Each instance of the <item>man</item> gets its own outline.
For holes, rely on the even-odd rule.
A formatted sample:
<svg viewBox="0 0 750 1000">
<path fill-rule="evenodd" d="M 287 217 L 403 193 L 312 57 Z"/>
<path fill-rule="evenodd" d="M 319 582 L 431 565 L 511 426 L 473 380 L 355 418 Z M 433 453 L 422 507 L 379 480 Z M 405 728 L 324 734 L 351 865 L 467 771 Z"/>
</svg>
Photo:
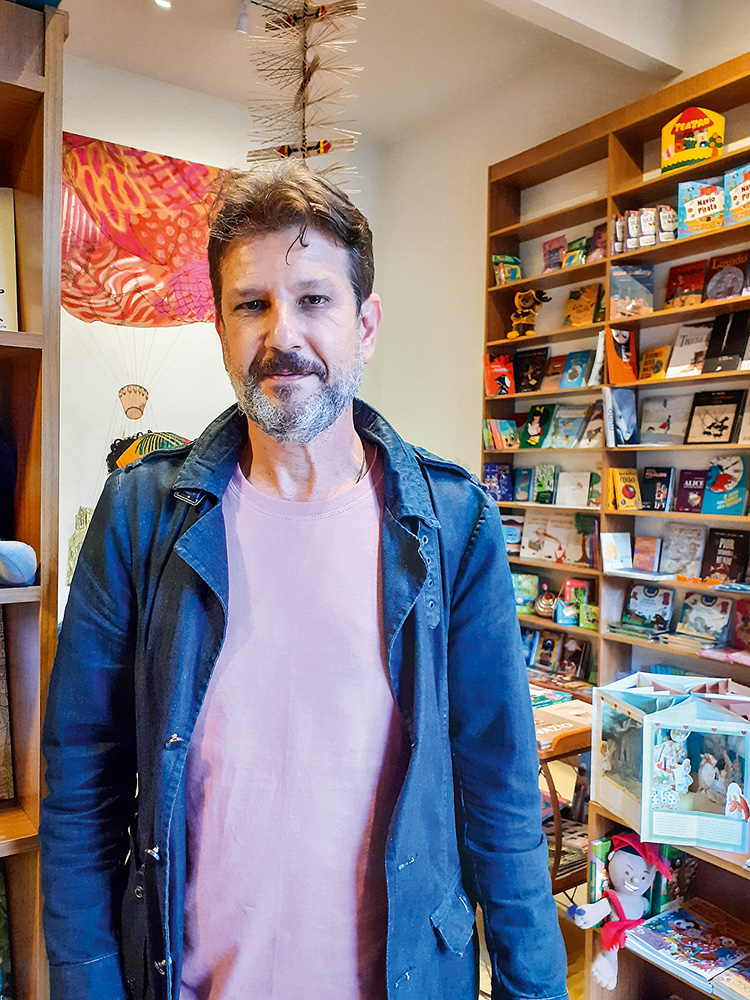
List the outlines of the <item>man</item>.
<svg viewBox="0 0 750 1000">
<path fill-rule="evenodd" d="M 406 444 L 378 414 L 354 398 L 363 367 L 373 357 L 382 307 L 373 285 L 372 238 L 366 221 L 343 194 L 298 163 L 230 178 L 211 232 L 209 260 L 223 355 L 239 403 L 216 420 L 192 446 L 148 457 L 109 477 L 79 560 L 62 629 L 43 733 L 49 795 L 42 805 L 43 882 L 52 1000 L 293 1000 L 470 1000 L 477 992 L 473 907 L 482 904 L 493 967 L 493 997 L 564 998 L 565 966 L 541 833 L 535 740 L 512 591 L 497 507 L 469 473 Z"/>
</svg>

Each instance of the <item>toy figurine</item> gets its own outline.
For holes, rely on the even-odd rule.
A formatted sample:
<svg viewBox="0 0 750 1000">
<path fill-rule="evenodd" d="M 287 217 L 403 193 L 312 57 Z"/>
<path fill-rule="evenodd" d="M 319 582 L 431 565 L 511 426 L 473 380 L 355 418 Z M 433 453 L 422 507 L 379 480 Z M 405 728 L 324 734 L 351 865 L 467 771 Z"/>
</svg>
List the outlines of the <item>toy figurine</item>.
<svg viewBox="0 0 750 1000">
<path fill-rule="evenodd" d="M 568 910 L 568 914 L 580 928 L 590 928 L 605 919 L 601 934 L 602 950 L 592 964 L 592 973 L 599 984 L 605 989 L 614 990 L 617 980 L 617 957 L 619 948 L 624 945 L 626 931 L 641 924 L 649 906 L 644 896 L 652 886 L 657 869 L 667 880 L 671 879 L 670 866 L 660 855 L 658 845 L 642 843 L 636 833 L 615 834 L 612 838 L 613 849 L 608 856 L 607 870 L 610 887 L 597 902 L 580 906 L 573 904 Z"/>
<path fill-rule="evenodd" d="M 542 303 L 551 301 L 545 292 L 530 289 L 516 292 L 515 299 L 516 310 L 511 316 L 512 329 L 507 333 L 507 339 L 512 340 L 522 335 L 527 336 L 533 335 L 535 331 L 535 315 Z"/>
</svg>

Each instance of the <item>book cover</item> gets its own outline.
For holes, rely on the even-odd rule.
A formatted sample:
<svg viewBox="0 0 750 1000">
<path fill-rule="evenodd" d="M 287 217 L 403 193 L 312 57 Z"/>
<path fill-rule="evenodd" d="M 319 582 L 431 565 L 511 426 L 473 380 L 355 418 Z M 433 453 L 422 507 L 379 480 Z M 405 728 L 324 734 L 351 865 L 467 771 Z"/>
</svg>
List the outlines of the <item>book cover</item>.
<svg viewBox="0 0 750 1000">
<path fill-rule="evenodd" d="M 671 622 L 674 599 L 674 592 L 671 588 L 636 582 L 630 582 L 621 618 L 622 625 L 660 632 L 667 631 Z"/>
<path fill-rule="evenodd" d="M 550 425 L 550 429 L 546 442 L 546 448 L 573 448 L 578 444 L 588 420 L 589 407 L 581 406 L 569 406 L 565 404 L 558 404 L 555 409 Z"/>
<path fill-rule="evenodd" d="M 678 186 L 678 239 L 689 236 L 707 233 L 722 228 L 724 213 L 724 192 L 723 177 L 709 177 L 702 180 L 682 182 Z"/>
<path fill-rule="evenodd" d="M 728 969 L 721 972 L 711 980 L 713 994 L 721 1000 L 750 1000 L 750 959 L 745 959 Z"/>
<path fill-rule="evenodd" d="M 667 369 L 666 379 L 692 377 L 702 373 L 704 358 L 713 328 L 712 324 L 684 324 L 679 329 Z"/>
<path fill-rule="evenodd" d="M 705 526 L 698 524 L 694 525 L 682 521 L 667 524 L 663 532 L 659 573 L 699 578 L 705 546 Z"/>
<path fill-rule="evenodd" d="M 561 655 L 558 667 L 558 673 L 570 679 L 585 679 L 590 643 L 586 640 L 579 639 L 570 635 L 563 635 Z"/>
<path fill-rule="evenodd" d="M 735 602 L 735 619 L 734 646 L 739 650 L 745 651 L 750 650 L 750 600 L 742 598 L 738 598 Z"/>
<path fill-rule="evenodd" d="M 578 326 L 591 325 L 602 320 L 600 307 L 603 291 L 603 285 L 596 283 L 570 290 L 563 326 Z"/>
<path fill-rule="evenodd" d="M 599 519 L 594 514 L 579 512 L 573 515 L 573 522 L 567 546 L 568 562 L 596 568 L 598 564 L 598 557 Z"/>
<path fill-rule="evenodd" d="M 597 400 L 593 405 L 590 410 L 586 425 L 577 447 L 586 449 L 599 448 L 603 446 L 603 405 L 601 400 Z"/>
<path fill-rule="evenodd" d="M 738 455 L 716 456 L 708 471 L 701 513 L 707 514 L 744 515 L 747 509 L 748 489 L 748 457 Z"/>
<path fill-rule="evenodd" d="M 518 502 L 527 502 L 531 500 L 532 472 L 532 468 L 520 468 L 515 470 L 514 487 L 514 494 L 513 499 Z"/>
<path fill-rule="evenodd" d="M 648 467 L 644 468 L 641 474 L 640 483 L 642 509 L 646 510 L 665 511 L 669 510 L 675 470 L 671 467 Z"/>
<path fill-rule="evenodd" d="M 549 517 L 546 528 L 544 543 L 542 550 L 542 558 L 557 563 L 564 563 L 569 562 L 568 555 L 568 549 L 575 516 L 571 513 L 561 512 L 552 512 Z"/>
<path fill-rule="evenodd" d="M 724 226 L 750 221 L 750 163 L 727 170 L 724 175 Z"/>
<path fill-rule="evenodd" d="M 609 389 L 603 394 L 606 406 L 607 400 L 611 403 L 612 422 L 614 435 L 613 446 L 633 445 L 638 443 L 638 432 L 636 412 L 636 396 L 634 390 L 622 388 Z"/>
<path fill-rule="evenodd" d="M 688 395 L 669 396 L 653 396 L 645 397 L 642 402 L 639 436 L 641 445 L 672 445 L 679 447 L 683 446 L 692 404 L 692 397 Z"/>
<path fill-rule="evenodd" d="M 667 280 L 665 305 L 665 309 L 680 309 L 692 307 L 701 304 L 705 283 L 706 261 L 701 260 L 673 266 L 670 268 Z"/>
<path fill-rule="evenodd" d="M 707 476 L 707 470 L 698 470 L 682 469 L 679 473 L 675 504 L 675 510 L 679 512 L 692 513 L 700 513 L 702 505 Z"/>
<path fill-rule="evenodd" d="M 693 403 L 684 444 L 697 444 L 710 443 L 721 444 L 735 441 L 746 396 L 746 390 L 715 390 L 696 393 L 693 398 Z"/>
<path fill-rule="evenodd" d="M 610 321 L 615 321 L 619 318 L 629 318 L 653 313 L 654 274 L 652 265 L 620 265 L 610 267 Z"/>
<path fill-rule="evenodd" d="M 603 568 L 605 572 L 611 572 L 632 568 L 631 537 L 628 532 L 602 532 L 601 539 Z"/>
<path fill-rule="evenodd" d="M 658 571 L 662 540 L 660 537 L 656 537 L 636 536 L 634 540 L 634 547 L 632 565 L 633 569 L 641 572 L 652 573 L 657 573 Z"/>
<path fill-rule="evenodd" d="M 556 498 L 555 502 L 560 506 L 573 507 L 587 507 L 591 474 L 586 471 L 582 472 L 560 471 L 558 475 Z"/>
<path fill-rule="evenodd" d="M 605 341 L 605 330 L 600 330 L 597 336 L 597 344 L 595 352 L 594 359 L 588 379 L 587 385 L 592 386 L 598 386 L 602 384 L 604 367 Z"/>
<path fill-rule="evenodd" d="M 497 501 L 513 501 L 512 477 L 513 469 L 512 464 L 488 462 L 483 465 L 483 480 L 492 498 Z"/>
<path fill-rule="evenodd" d="M 541 554 L 544 544 L 549 512 L 529 509 L 525 513 L 520 552 L 521 558 L 538 560 L 542 558 Z"/>
<path fill-rule="evenodd" d="M 528 574 L 512 571 L 511 576 L 514 592 L 516 609 L 518 613 L 533 613 L 536 600 L 539 594 L 539 587 L 540 583 L 539 576 L 535 574 Z"/>
<path fill-rule="evenodd" d="M 532 500 L 537 503 L 552 504 L 555 502 L 556 481 L 557 478 L 558 466 L 544 463 L 534 467 L 532 494 Z"/>
<path fill-rule="evenodd" d="M 537 668 L 545 670 L 551 673 L 555 671 L 560 655 L 562 634 L 558 632 L 554 632 L 547 630 L 541 630 L 537 649 L 534 664 Z M 545 712 L 549 710 L 535 710 L 538 712 Z"/>
<path fill-rule="evenodd" d="M 590 474 L 589 488 L 586 506 L 593 507 L 599 508 L 601 505 L 601 474 L 593 470 Z"/>
<path fill-rule="evenodd" d="M 529 392 L 539 391 L 545 373 L 548 353 L 548 348 L 544 347 L 527 350 L 517 351 L 513 357 L 514 377 L 517 394 Z"/>
<path fill-rule="evenodd" d="M 520 435 L 520 449 L 526 449 L 543 448 L 548 433 L 555 408 L 554 405 L 537 404 L 531 407 Z"/>
<path fill-rule="evenodd" d="M 722 527 L 710 527 L 708 534 L 701 572 L 702 579 L 710 579 L 722 583 L 743 582 L 745 579 L 750 551 L 750 536 L 747 531 L 729 529 Z"/>
<path fill-rule="evenodd" d="M 583 387 L 593 362 L 594 351 L 590 350 L 572 351 L 567 357 L 565 367 L 559 387 L 564 390 Z"/>
<path fill-rule="evenodd" d="M 496 346 L 490 347 L 483 357 L 485 392 L 486 396 L 492 397 L 511 394 L 515 394 L 515 384 L 512 357 L 512 353 Z"/>
<path fill-rule="evenodd" d="M 675 632 L 703 640 L 714 645 L 723 645 L 727 643 L 734 612 L 734 603 L 731 598 L 690 591 L 685 594 Z"/>
<path fill-rule="evenodd" d="M 608 382 L 614 385 L 619 385 L 636 381 L 638 379 L 636 339 L 635 331 L 624 329 L 609 329 L 606 333 L 606 349 Z"/>
<path fill-rule="evenodd" d="M 750 311 L 744 310 L 729 314 L 724 314 L 715 318 L 703 365 L 703 374 L 738 370 L 750 340 Z"/>
<path fill-rule="evenodd" d="M 13 769 L 9 703 L 3 610 L 0 605 L 0 799 L 12 799 L 15 794 Z"/>
<path fill-rule="evenodd" d="M 612 468 L 615 509 L 620 510 L 637 510 L 642 508 L 642 504 L 637 469 Z"/>
<path fill-rule="evenodd" d="M 543 273 L 559 270 L 562 266 L 567 246 L 567 239 L 563 234 L 543 242 L 542 246 L 543 252 Z"/>
<path fill-rule="evenodd" d="M 750 252 L 746 249 L 713 257 L 708 261 L 705 278 L 704 301 L 713 301 L 747 294 L 748 276 L 750 268 Z"/>
<path fill-rule="evenodd" d="M 662 346 L 646 349 L 643 353 L 641 360 L 640 370 L 638 376 L 639 381 L 664 379 L 671 350 L 669 345 Z"/>
<path fill-rule="evenodd" d="M 506 550 L 509 556 L 519 556 L 521 539 L 524 521 L 524 512 L 518 514 L 501 514 L 503 538 L 506 546 Z"/>
<path fill-rule="evenodd" d="M 526 667 L 529 668 L 533 666 L 539 639 L 539 630 L 521 626 L 521 633 L 522 649 Z"/>
<path fill-rule="evenodd" d="M 518 450 L 520 444 L 519 431 L 515 421 L 503 419 L 492 419 L 491 423 L 494 431 L 494 435 L 495 439 L 499 438 L 500 450 Z"/>
<path fill-rule="evenodd" d="M 549 358 L 547 362 L 546 372 L 541 384 L 541 391 L 547 392 L 556 390 L 560 388 L 560 382 L 565 369 L 566 359 L 566 355 L 557 355 Z"/>
<path fill-rule="evenodd" d="M 607 254 L 607 223 L 605 221 L 595 225 L 591 240 L 591 248 L 586 262 L 591 263 L 606 258 Z"/>
<path fill-rule="evenodd" d="M 14 210 L 14 191 L 10 188 L 0 188 L 0 329 L 16 331 L 18 327 L 15 224 Z"/>
</svg>

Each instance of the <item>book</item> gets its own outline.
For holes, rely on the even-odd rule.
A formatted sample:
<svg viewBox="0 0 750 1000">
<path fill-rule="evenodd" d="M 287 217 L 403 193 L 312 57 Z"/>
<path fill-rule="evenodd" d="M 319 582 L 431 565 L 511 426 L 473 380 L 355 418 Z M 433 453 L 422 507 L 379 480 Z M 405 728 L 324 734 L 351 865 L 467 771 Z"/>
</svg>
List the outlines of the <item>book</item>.
<svg viewBox="0 0 750 1000">
<path fill-rule="evenodd" d="M 729 529 L 722 527 L 709 528 L 701 571 L 701 577 L 723 583 L 732 582 L 741 582 L 745 580 L 750 552 L 750 536 L 747 531 Z"/>
<path fill-rule="evenodd" d="M 625 329 L 609 329 L 606 334 L 606 351 L 608 380 L 610 384 L 618 385 L 638 380 L 637 355 L 634 331 Z"/>
<path fill-rule="evenodd" d="M 640 443 L 646 445 L 674 445 L 678 447 L 683 446 L 693 399 L 688 394 L 678 396 L 649 396 L 644 398 L 642 403 L 639 433 Z"/>
<path fill-rule="evenodd" d="M 735 441 L 746 396 L 746 390 L 715 390 L 695 393 L 685 439 L 685 444 L 713 443 L 718 445 Z"/>
<path fill-rule="evenodd" d="M 605 330 L 600 330 L 597 336 L 597 344 L 594 359 L 588 379 L 587 384 L 590 386 L 598 386 L 602 384 L 603 378 L 605 343 Z"/>
<path fill-rule="evenodd" d="M 723 1000 L 750 1000 L 750 959 L 745 959 L 715 976 L 711 981 L 713 995 Z"/>
<path fill-rule="evenodd" d="M 13 767 L 8 688 L 3 607 L 0 605 L 0 799 L 11 799 L 15 796 Z M 0 943 L 0 955 L 3 948 Z M 2 931 L 0 926 L 0 937 Z"/>
<path fill-rule="evenodd" d="M 604 259 L 607 255 L 607 224 L 605 220 L 595 226 L 592 234 L 591 243 L 591 247 L 588 255 L 587 262 L 592 263 L 598 260 Z"/>
<path fill-rule="evenodd" d="M 563 259 L 563 268 L 575 267 L 585 264 L 590 246 L 590 238 L 586 237 L 580 237 L 568 241 L 565 253 Z"/>
<path fill-rule="evenodd" d="M 570 679 L 586 679 L 586 668 L 591 644 L 586 640 L 579 639 L 570 635 L 564 635 L 562 643 L 561 657 L 558 666 L 558 673 Z"/>
<path fill-rule="evenodd" d="M 534 466 L 532 493 L 532 501 L 537 503 L 552 504 L 555 502 L 556 483 L 558 466 L 547 463 Z"/>
<path fill-rule="evenodd" d="M 568 547 L 570 542 L 574 519 L 573 513 L 552 511 L 547 522 L 541 558 L 556 563 L 563 563 L 568 562 Z"/>
<path fill-rule="evenodd" d="M 597 400 L 590 409 L 586 425 L 581 438 L 578 443 L 578 447 L 586 449 L 597 448 L 601 448 L 603 441 L 603 405 L 601 400 Z"/>
<path fill-rule="evenodd" d="M 512 465 L 505 463 L 486 462 L 483 466 L 483 481 L 493 499 L 497 501 L 513 501 L 512 479 L 513 469 Z"/>
<path fill-rule="evenodd" d="M 589 488 L 586 506 L 599 508 L 601 505 L 601 474 L 596 471 L 591 471 L 589 478 Z"/>
<path fill-rule="evenodd" d="M 705 526 L 698 524 L 694 525 L 683 522 L 666 524 L 662 536 L 662 549 L 659 568 L 659 573 L 699 578 L 705 546 Z"/>
<path fill-rule="evenodd" d="M 702 373 L 705 355 L 713 327 L 708 324 L 684 324 L 679 329 L 667 369 L 666 379 L 693 377 Z"/>
<path fill-rule="evenodd" d="M 541 554 L 544 543 L 549 516 L 548 512 L 531 509 L 524 512 L 525 516 L 521 540 L 520 557 L 537 560 L 542 558 Z"/>
<path fill-rule="evenodd" d="M 620 622 L 625 626 L 656 632 L 667 631 L 671 622 L 674 599 L 674 592 L 671 588 L 638 582 L 630 582 L 628 589 Z"/>
<path fill-rule="evenodd" d="M 515 470 L 514 477 L 514 493 L 513 500 L 520 502 L 527 502 L 531 500 L 531 491 L 533 468 L 520 468 Z"/>
<path fill-rule="evenodd" d="M 560 388 L 560 380 L 565 369 L 566 359 L 566 355 L 558 355 L 549 358 L 547 362 L 546 371 L 541 384 L 541 391 L 553 391 Z"/>
<path fill-rule="evenodd" d="M 570 290 L 563 326 L 578 326 L 591 325 L 603 320 L 603 311 L 601 307 L 603 288 L 601 284 L 595 283 Z"/>
<path fill-rule="evenodd" d="M 515 421 L 503 419 L 496 419 L 492 418 L 491 425 L 494 439 L 498 440 L 499 450 L 517 450 L 520 446 L 519 430 Z"/>
<path fill-rule="evenodd" d="M 518 613 L 533 613 L 535 603 L 539 594 L 540 579 L 538 575 L 534 574 L 527 574 L 514 571 L 511 574 L 512 583 L 514 591 L 516 609 Z"/>
<path fill-rule="evenodd" d="M 658 571 L 662 540 L 660 537 L 635 536 L 632 563 L 632 569 L 647 573 L 657 573 Z"/>
<path fill-rule="evenodd" d="M 545 373 L 548 353 L 547 347 L 517 351 L 513 356 L 514 379 L 517 394 L 529 392 L 539 391 Z"/>
<path fill-rule="evenodd" d="M 748 276 L 750 269 L 750 252 L 746 249 L 710 258 L 708 262 L 705 278 L 704 301 L 718 300 L 748 294 Z"/>
<path fill-rule="evenodd" d="M 747 349 L 750 338 L 750 311 L 744 310 L 729 314 L 724 314 L 715 318 L 702 369 L 703 374 L 738 370 Z"/>
<path fill-rule="evenodd" d="M 642 508 L 642 504 L 637 469 L 613 468 L 609 471 L 613 478 L 614 508 L 619 511 L 626 510 L 637 510 Z"/>
<path fill-rule="evenodd" d="M 589 490 L 591 474 L 586 472 L 559 471 L 557 481 L 557 490 L 555 500 L 557 505 L 569 507 L 588 507 Z"/>
<path fill-rule="evenodd" d="M 667 280 L 665 304 L 665 309 L 679 309 L 692 307 L 701 304 L 705 282 L 706 260 L 701 260 L 670 267 Z"/>
<path fill-rule="evenodd" d="M 555 408 L 554 405 L 537 404 L 531 407 L 520 434 L 520 449 L 543 448 L 548 433 Z"/>
<path fill-rule="evenodd" d="M 520 260 L 517 256 L 504 254 L 491 254 L 491 260 L 496 286 L 504 285 L 522 279 L 522 272 Z"/>
<path fill-rule="evenodd" d="M 636 396 L 634 390 L 625 388 L 611 388 L 604 386 L 602 390 L 606 441 L 607 447 L 638 444 L 638 431 L 636 413 Z"/>
<path fill-rule="evenodd" d="M 640 486 L 642 505 L 643 510 L 666 511 L 670 510 L 675 476 L 675 470 L 671 467 L 653 467 L 649 466 L 644 468 L 640 476 Z"/>
<path fill-rule="evenodd" d="M 603 568 L 605 572 L 611 572 L 632 568 L 631 537 L 628 532 L 602 532 L 601 537 L 602 556 Z"/>
<path fill-rule="evenodd" d="M 709 177 L 702 180 L 682 182 L 678 186 L 677 203 L 678 215 L 678 239 L 689 236 L 706 233 L 722 228 L 724 212 L 724 196 L 723 177 Z"/>
<path fill-rule="evenodd" d="M 734 601 L 728 597 L 689 591 L 685 594 L 675 632 L 703 640 L 712 645 L 725 645 L 728 639 L 734 611 Z"/>
<path fill-rule="evenodd" d="M 516 393 L 512 358 L 512 352 L 505 351 L 498 347 L 489 347 L 483 358 L 484 381 L 485 387 L 485 395 L 491 397 Z"/>
<path fill-rule="evenodd" d="M 534 666 L 552 673 L 556 669 L 560 653 L 562 636 L 561 633 L 548 630 L 540 630 L 539 641 L 534 661 Z M 546 710 L 536 710 L 539 711 L 545 711 L 545 716 L 541 717 L 546 718 Z"/>
<path fill-rule="evenodd" d="M 503 538 L 506 546 L 506 550 L 509 556 L 520 556 L 520 544 L 524 521 L 524 511 L 517 514 L 501 514 Z"/>
<path fill-rule="evenodd" d="M 543 252 L 543 273 L 559 270 L 563 264 L 563 260 L 567 246 L 567 240 L 564 235 L 560 235 L 549 240 L 543 242 L 542 248 Z"/>
<path fill-rule="evenodd" d="M 0 330 L 9 330 L 16 331 L 18 326 L 16 251 L 14 203 L 14 193 L 12 188 L 0 188 Z"/>
<path fill-rule="evenodd" d="M 682 469 L 679 474 L 675 503 L 675 510 L 679 512 L 700 513 L 706 484 L 707 470 L 698 470 Z"/>
<path fill-rule="evenodd" d="M 583 387 L 593 362 L 594 351 L 590 350 L 574 351 L 568 354 L 564 371 L 560 383 L 560 389 L 570 389 Z"/>
<path fill-rule="evenodd" d="M 741 515 L 746 514 L 748 495 L 748 457 L 739 455 L 716 456 L 709 468 L 705 488 L 701 513 L 706 514 Z"/>
<path fill-rule="evenodd" d="M 573 515 L 573 521 L 567 547 L 568 562 L 597 569 L 599 558 L 599 518 L 592 513 L 578 512 Z"/>
<path fill-rule="evenodd" d="M 643 352 L 638 377 L 639 381 L 664 379 L 671 350 L 671 348 L 668 344 L 663 346 L 647 349 Z"/>
<path fill-rule="evenodd" d="M 546 442 L 546 448 L 574 448 L 581 438 L 588 420 L 589 407 L 581 406 L 571 406 L 564 404 L 559 404 L 555 408 Z"/>
<path fill-rule="evenodd" d="M 629 318 L 649 314 L 653 311 L 654 276 L 652 265 L 612 265 L 610 272 L 610 321 L 615 321 L 619 318 Z"/>
<path fill-rule="evenodd" d="M 539 639 L 539 630 L 521 626 L 520 630 L 521 634 L 522 648 L 525 663 L 527 668 L 533 667 L 535 657 Z"/>
<path fill-rule="evenodd" d="M 750 221 L 750 163 L 727 170 L 724 175 L 724 226 L 732 225 L 742 222 Z"/>
</svg>

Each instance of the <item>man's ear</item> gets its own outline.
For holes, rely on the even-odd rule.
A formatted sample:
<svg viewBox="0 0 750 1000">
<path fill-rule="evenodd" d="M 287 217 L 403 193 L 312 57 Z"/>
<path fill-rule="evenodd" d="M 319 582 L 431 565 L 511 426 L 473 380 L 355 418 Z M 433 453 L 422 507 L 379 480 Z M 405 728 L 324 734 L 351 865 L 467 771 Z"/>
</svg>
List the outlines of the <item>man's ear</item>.
<svg viewBox="0 0 750 1000">
<path fill-rule="evenodd" d="M 222 320 L 218 311 L 215 311 L 214 325 L 217 332 L 220 338 L 223 338 L 223 324 Z"/>
<path fill-rule="evenodd" d="M 373 293 L 363 302 L 360 311 L 360 320 L 362 335 L 363 358 L 365 363 L 369 363 L 373 356 L 377 342 L 378 331 L 382 316 L 382 307 L 379 295 Z"/>
</svg>

